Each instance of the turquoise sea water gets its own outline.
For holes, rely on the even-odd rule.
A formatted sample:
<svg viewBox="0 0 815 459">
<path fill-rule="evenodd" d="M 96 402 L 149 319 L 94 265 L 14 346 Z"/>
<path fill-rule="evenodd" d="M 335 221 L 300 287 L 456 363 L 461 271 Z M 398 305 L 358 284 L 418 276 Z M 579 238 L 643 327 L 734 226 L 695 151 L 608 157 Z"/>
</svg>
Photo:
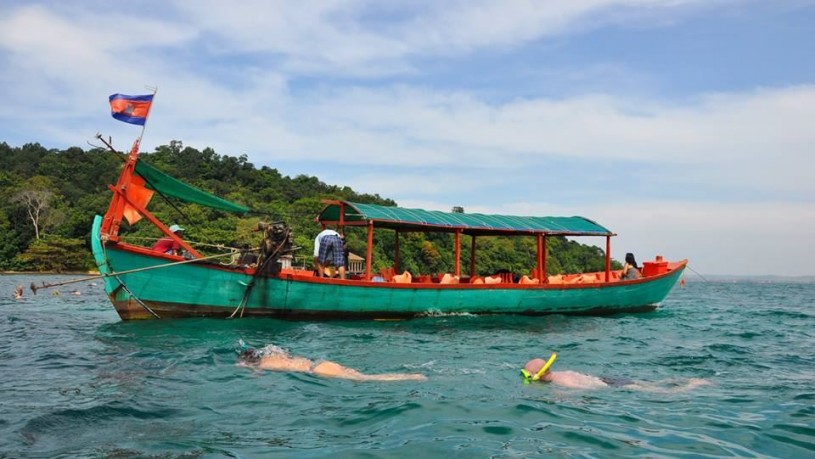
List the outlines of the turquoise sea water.
<svg viewBox="0 0 815 459">
<path fill-rule="evenodd" d="M 70 276 L 0 276 L 0 458 L 61 457 L 126 458 L 273 457 L 300 458 L 334 457 L 407 458 L 427 457 L 498 458 L 545 457 L 815 457 L 815 283 L 691 282 L 676 288 L 656 312 L 606 317 L 504 317 L 444 316 L 397 322 L 289 322 L 261 319 L 199 319 L 121 322 L 103 294 L 101 283 L 61 287 L 59 297 L 45 291 L 14 301 L 14 285 L 65 280 Z M 270 343 L 311 359 L 329 359 L 368 373 L 421 372 L 430 378 L 424 382 L 358 382 L 317 378 L 313 375 L 255 371 L 235 365 L 238 339 L 259 347 Z M 615 388 L 589 391 L 522 383 L 518 369 L 531 357 L 547 357 L 552 349 L 559 353 L 553 369 L 666 383 L 701 377 L 713 383 L 684 393 L 648 393 Z"/>
</svg>

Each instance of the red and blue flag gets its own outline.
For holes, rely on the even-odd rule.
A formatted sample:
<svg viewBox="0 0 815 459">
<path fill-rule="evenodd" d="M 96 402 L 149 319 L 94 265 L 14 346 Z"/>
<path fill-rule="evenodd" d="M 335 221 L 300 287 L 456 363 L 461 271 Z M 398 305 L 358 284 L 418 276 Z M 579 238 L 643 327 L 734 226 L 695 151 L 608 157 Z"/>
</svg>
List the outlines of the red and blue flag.
<svg viewBox="0 0 815 459">
<path fill-rule="evenodd" d="M 148 116 L 154 95 L 138 95 L 134 96 L 121 94 L 114 94 L 109 97 L 112 116 L 116 119 L 127 123 L 139 125 L 144 125 Z"/>
</svg>

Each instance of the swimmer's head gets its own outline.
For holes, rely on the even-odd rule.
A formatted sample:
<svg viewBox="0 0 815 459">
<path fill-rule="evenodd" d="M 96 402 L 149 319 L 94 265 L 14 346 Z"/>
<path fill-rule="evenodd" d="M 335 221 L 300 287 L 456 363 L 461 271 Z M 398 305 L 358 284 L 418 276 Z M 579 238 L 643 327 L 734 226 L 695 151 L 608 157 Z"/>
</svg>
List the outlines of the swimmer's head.
<svg viewBox="0 0 815 459">
<path fill-rule="evenodd" d="M 260 361 L 261 357 L 261 353 L 254 349 L 248 348 L 250 349 L 245 349 L 240 352 L 239 357 L 240 360 L 246 363 L 256 363 Z"/>
<path fill-rule="evenodd" d="M 237 352 L 239 356 L 239 360 L 244 363 L 255 364 L 261 361 L 264 357 L 278 355 L 286 356 L 288 355 L 285 350 L 272 344 L 267 345 L 260 349 L 256 349 L 251 347 L 241 339 L 238 342 Z"/>
<path fill-rule="evenodd" d="M 553 352 L 549 359 L 545 360 L 541 358 L 536 358 L 529 361 L 520 372 L 527 382 L 543 380 L 556 358 L 556 353 Z"/>
</svg>

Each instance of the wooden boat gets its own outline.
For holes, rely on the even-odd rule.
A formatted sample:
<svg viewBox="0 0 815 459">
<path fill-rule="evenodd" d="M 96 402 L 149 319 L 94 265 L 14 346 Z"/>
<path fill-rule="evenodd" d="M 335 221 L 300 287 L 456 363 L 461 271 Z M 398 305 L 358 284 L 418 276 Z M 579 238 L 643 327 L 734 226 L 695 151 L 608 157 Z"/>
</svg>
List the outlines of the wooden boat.
<svg viewBox="0 0 815 459">
<path fill-rule="evenodd" d="M 256 264 L 226 263 L 216 256 L 204 256 L 172 232 L 146 208 L 154 192 L 206 206 L 241 213 L 249 210 L 178 181 L 138 159 L 138 141 L 131 150 L 117 183 L 110 186 L 113 196 L 107 213 L 94 219 L 91 241 L 96 264 L 105 281 L 105 289 L 122 320 L 203 316 L 260 316 L 290 319 L 355 318 L 389 319 L 444 313 L 501 314 L 604 314 L 653 310 L 667 296 L 685 269 L 687 261 L 667 262 L 660 258 L 644 263 L 641 279 L 619 280 L 619 271 L 610 270 L 611 231 L 588 219 L 580 217 L 530 217 L 453 213 L 389 207 L 343 201 L 329 201 L 317 219 L 323 226 L 362 227 L 368 231 L 364 273 L 349 279 L 317 278 L 311 270 L 296 270 L 279 263 L 290 247 L 291 234 L 284 225 L 263 225 L 264 238 Z M 444 279 L 414 273 L 410 282 L 395 282 L 399 268 L 399 234 L 412 231 L 453 233 L 455 244 L 455 269 Z M 487 279 L 476 275 L 477 238 L 496 235 L 535 237 L 538 243 L 534 269 L 520 282 L 507 275 Z M 605 238 L 606 252 L 605 272 L 546 276 L 546 238 L 554 236 L 593 236 Z M 123 241 L 118 234 L 123 218 L 133 224 L 143 217 L 187 250 L 189 259 Z M 383 277 L 372 271 L 373 232 L 393 232 L 395 239 L 395 268 Z M 469 238 L 470 260 L 469 273 L 462 273 L 461 261 L 462 238 Z"/>
</svg>

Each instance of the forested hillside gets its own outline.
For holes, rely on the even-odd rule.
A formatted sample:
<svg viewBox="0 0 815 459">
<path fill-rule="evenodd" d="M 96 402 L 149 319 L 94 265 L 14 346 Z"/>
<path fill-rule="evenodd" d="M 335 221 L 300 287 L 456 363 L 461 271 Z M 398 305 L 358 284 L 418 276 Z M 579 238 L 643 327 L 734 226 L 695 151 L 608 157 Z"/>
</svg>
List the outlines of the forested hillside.
<svg viewBox="0 0 815 459">
<path fill-rule="evenodd" d="M 122 156 L 104 149 L 85 150 L 75 147 L 64 150 L 49 150 L 35 143 L 16 148 L 0 142 L 0 270 L 29 271 L 79 271 L 93 269 L 88 241 L 93 215 L 105 213 L 111 195 L 107 185 L 114 183 L 123 162 Z M 187 228 L 186 238 L 206 250 L 207 245 L 256 246 L 258 235 L 250 231 L 260 219 L 285 221 L 295 232 L 296 264 L 308 266 L 314 237 L 320 228 L 313 220 L 323 206 L 321 199 L 344 199 L 356 202 L 395 205 L 395 201 L 375 195 L 360 194 L 347 187 L 325 184 L 316 177 L 301 175 L 292 178 L 266 166 L 257 169 L 245 156 L 220 155 L 208 148 L 201 151 L 173 142 L 150 153 L 141 153 L 141 159 L 185 182 L 251 208 L 253 212 L 246 216 L 238 216 L 192 204 L 166 201 L 155 195 L 148 207 L 166 224 L 177 223 Z M 452 235 L 409 233 L 400 237 L 400 257 L 402 267 L 416 273 L 452 272 L 454 252 Z M 478 263 L 480 274 L 487 274 L 503 269 L 526 274 L 534 264 L 536 241 L 532 238 L 479 238 Z M 558 238 L 549 238 L 548 273 L 595 271 L 604 270 L 604 255 L 601 249 Z M 377 270 L 391 265 L 394 251 L 392 232 L 380 231 L 375 239 L 374 265 Z M 122 232 L 124 240 L 147 245 L 160 234 L 148 223 L 142 221 L 129 228 L 125 222 Z M 346 243 L 352 252 L 365 255 L 365 230 L 347 230 Z M 462 266 L 469 266 L 469 253 L 462 253 Z"/>
</svg>

